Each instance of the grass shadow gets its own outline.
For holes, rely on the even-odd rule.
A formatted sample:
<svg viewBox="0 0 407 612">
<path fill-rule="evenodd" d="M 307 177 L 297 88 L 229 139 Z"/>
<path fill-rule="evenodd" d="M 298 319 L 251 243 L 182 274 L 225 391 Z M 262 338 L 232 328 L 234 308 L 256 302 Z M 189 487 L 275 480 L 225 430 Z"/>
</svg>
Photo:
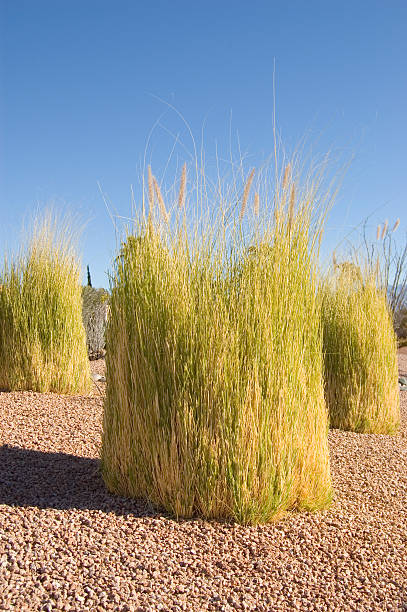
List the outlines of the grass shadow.
<svg viewBox="0 0 407 612">
<path fill-rule="evenodd" d="M 3 444 L 0 448 L 0 504 L 25 507 L 31 506 L 43 509 L 49 508 L 61 510 L 75 509 L 94 510 L 105 512 L 113 512 L 120 515 L 132 514 L 138 517 L 155 516 L 168 516 L 165 512 L 157 511 L 146 500 L 140 499 L 136 500 L 112 495 L 105 487 L 100 470 L 100 463 L 98 459 L 86 458 L 70 454 L 46 452 L 20 448 Z"/>
</svg>

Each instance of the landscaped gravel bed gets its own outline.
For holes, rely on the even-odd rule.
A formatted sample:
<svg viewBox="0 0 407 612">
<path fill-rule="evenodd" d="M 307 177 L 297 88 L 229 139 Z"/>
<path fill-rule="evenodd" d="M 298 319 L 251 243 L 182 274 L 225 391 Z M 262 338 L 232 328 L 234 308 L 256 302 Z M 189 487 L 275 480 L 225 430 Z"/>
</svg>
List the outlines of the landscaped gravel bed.
<svg viewBox="0 0 407 612">
<path fill-rule="evenodd" d="M 336 498 L 330 511 L 313 515 L 295 514 L 276 524 L 252 527 L 198 520 L 176 521 L 144 504 L 107 494 L 99 473 L 98 455 L 101 437 L 102 397 L 105 385 L 100 382 L 91 397 L 71 397 L 25 392 L 0 394 L 0 610 L 7 610 L 242 610 L 407 610 L 407 392 L 401 392 L 402 430 L 398 436 L 356 434 L 334 430 L 329 433 L 331 462 Z M 400 371 L 407 374 L 407 353 L 400 356 Z M 90 364 L 94 372 L 103 373 L 103 361 Z"/>
</svg>

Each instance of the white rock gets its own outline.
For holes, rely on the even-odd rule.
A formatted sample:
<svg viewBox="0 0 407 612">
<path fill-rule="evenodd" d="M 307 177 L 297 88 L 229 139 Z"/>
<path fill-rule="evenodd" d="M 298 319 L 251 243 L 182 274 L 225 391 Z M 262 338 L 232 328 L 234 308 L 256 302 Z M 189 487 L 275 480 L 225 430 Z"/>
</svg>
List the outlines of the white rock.
<svg viewBox="0 0 407 612">
<path fill-rule="evenodd" d="M 92 373 L 91 376 L 94 382 L 106 382 L 106 380 L 105 376 L 96 373 Z"/>
</svg>

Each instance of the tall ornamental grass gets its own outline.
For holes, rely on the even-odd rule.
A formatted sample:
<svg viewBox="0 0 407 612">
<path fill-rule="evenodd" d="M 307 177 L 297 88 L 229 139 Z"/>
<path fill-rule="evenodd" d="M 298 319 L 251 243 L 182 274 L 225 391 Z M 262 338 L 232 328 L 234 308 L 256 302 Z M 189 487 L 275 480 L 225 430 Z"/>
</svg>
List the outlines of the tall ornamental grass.
<svg viewBox="0 0 407 612">
<path fill-rule="evenodd" d="M 80 280 L 80 266 L 75 254 L 68 226 L 59 225 L 54 215 L 49 214 L 36 221 L 26 247 L 13 259 L 5 258 L 0 278 L 0 388 L 8 390 L 28 390 L 69 394 L 85 393 L 90 390 L 91 382 L 84 327 L 82 321 L 82 304 Z"/>
<path fill-rule="evenodd" d="M 246 211 L 251 240 L 245 239 L 244 218 L 253 172 L 243 192 L 239 218 L 227 225 L 225 219 L 233 217 L 233 210 L 220 208 L 217 220 L 199 221 L 200 231 L 188 222 L 181 194 L 178 199 L 182 207 L 172 220 L 155 179 L 150 175 L 150 214 L 147 220 L 141 218 L 119 252 L 111 279 L 111 310 L 107 333 L 107 392 L 104 410 L 102 454 L 102 470 L 105 483 L 111 492 L 130 497 L 142 497 L 178 516 L 234 519 L 246 524 L 272 521 L 288 510 L 313 510 L 328 507 L 332 496 L 327 439 L 328 420 L 324 397 L 319 295 L 316 290 L 315 259 L 323 223 L 323 211 L 317 209 L 312 189 L 298 196 L 287 169 L 284 181 L 276 190 L 272 220 L 257 221 L 261 200 L 258 192 L 254 194 L 253 213 Z M 161 211 L 161 223 L 154 215 L 156 197 Z M 185 188 L 185 168 L 181 188 Z"/>
<path fill-rule="evenodd" d="M 397 340 L 393 328 L 392 318 L 385 293 L 377 288 L 377 276 L 369 270 L 363 272 L 359 266 L 349 261 L 335 266 L 335 272 L 324 282 L 322 315 L 323 325 L 323 342 L 325 366 L 325 389 L 331 427 L 363 433 L 393 434 L 397 431 L 400 419 L 399 404 L 397 353 Z"/>
</svg>

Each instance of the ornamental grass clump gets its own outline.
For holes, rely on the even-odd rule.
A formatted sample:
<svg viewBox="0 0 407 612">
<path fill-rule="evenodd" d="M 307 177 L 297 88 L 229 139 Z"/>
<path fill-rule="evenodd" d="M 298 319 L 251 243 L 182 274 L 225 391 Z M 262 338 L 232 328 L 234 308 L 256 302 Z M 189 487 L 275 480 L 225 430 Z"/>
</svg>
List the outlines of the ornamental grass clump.
<svg viewBox="0 0 407 612">
<path fill-rule="evenodd" d="M 327 439 L 328 421 L 324 398 L 319 294 L 316 289 L 315 261 L 324 215 L 314 204 L 314 191 L 290 197 L 294 186 L 277 186 L 272 217 L 255 224 L 262 203 L 256 190 L 251 207 L 246 182 L 240 209 L 228 226 L 224 219 L 233 217 L 233 210 L 219 207 L 215 218 L 195 224 L 188 221 L 185 206 L 180 209 L 175 198 L 172 209 L 159 202 L 162 220 L 155 218 L 154 191 L 158 198 L 157 182 L 149 172 L 150 217 L 137 220 L 133 233 L 123 242 L 111 278 L 111 309 L 107 332 L 107 391 L 104 410 L 102 453 L 102 473 L 108 489 L 123 496 L 144 498 L 179 517 L 227 518 L 246 524 L 272 521 L 288 510 L 313 510 L 328 507 L 332 496 Z M 245 238 L 242 207 L 250 227 L 250 240 Z"/>
<path fill-rule="evenodd" d="M 399 404 L 397 353 L 397 340 L 393 328 L 392 318 L 385 292 L 378 288 L 377 273 L 367 266 L 365 271 L 357 264 L 350 262 L 334 265 L 334 272 L 326 279 L 322 290 L 323 296 L 322 318 L 323 322 L 323 343 L 325 367 L 325 389 L 331 427 L 363 433 L 392 434 L 397 431 L 400 419 Z"/>
<path fill-rule="evenodd" d="M 36 221 L 27 247 L 12 259 L 5 258 L 0 277 L 0 388 L 7 390 L 31 390 L 41 392 L 53 392 L 66 394 L 87 393 L 91 386 L 90 369 L 87 353 L 85 332 L 82 321 L 82 303 L 80 279 L 80 267 L 73 248 L 69 227 L 58 223 L 54 215 L 48 214 Z"/>
</svg>

